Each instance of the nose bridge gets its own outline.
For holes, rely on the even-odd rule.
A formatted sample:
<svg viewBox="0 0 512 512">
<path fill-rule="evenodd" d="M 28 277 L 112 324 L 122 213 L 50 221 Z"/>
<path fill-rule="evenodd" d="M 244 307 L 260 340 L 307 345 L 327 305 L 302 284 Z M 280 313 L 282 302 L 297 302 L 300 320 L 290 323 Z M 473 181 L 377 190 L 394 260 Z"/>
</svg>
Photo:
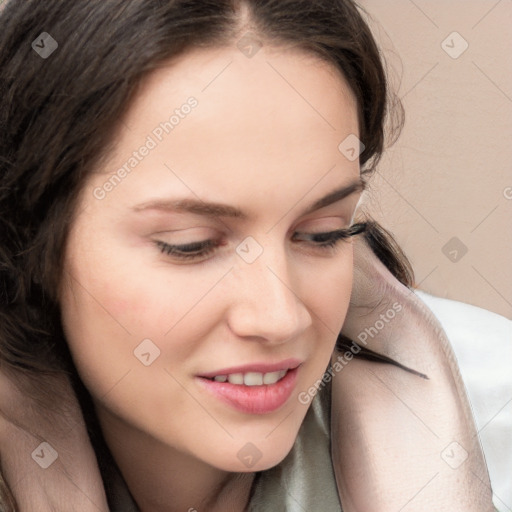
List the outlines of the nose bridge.
<svg viewBox="0 0 512 512">
<path fill-rule="evenodd" d="M 236 248 L 240 257 L 235 270 L 236 288 L 234 306 L 230 320 L 231 328 L 242 336 L 260 336 L 272 341 L 284 341 L 298 335 L 302 331 L 307 328 L 311 321 L 307 308 L 296 291 L 297 283 L 290 268 L 290 263 L 284 246 L 272 241 L 272 237 L 265 238 L 267 242 L 264 246 L 249 237 Z"/>
</svg>

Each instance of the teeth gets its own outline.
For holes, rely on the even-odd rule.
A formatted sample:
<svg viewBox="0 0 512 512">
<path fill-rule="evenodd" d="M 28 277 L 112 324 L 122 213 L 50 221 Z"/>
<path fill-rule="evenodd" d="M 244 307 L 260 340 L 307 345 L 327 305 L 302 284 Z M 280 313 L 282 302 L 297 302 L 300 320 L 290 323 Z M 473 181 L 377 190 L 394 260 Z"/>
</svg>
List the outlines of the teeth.
<svg viewBox="0 0 512 512">
<path fill-rule="evenodd" d="M 232 384 L 237 384 L 239 385 L 244 384 L 244 378 L 242 373 L 238 373 L 234 374 L 229 374 L 228 377 L 228 381 Z"/>
<path fill-rule="evenodd" d="M 281 371 L 270 372 L 265 374 L 258 372 L 237 373 L 226 375 L 219 375 L 214 377 L 213 380 L 217 382 L 227 382 L 237 385 L 256 386 L 265 384 L 266 385 L 274 384 L 283 378 L 286 374 L 288 370 L 279 370 Z"/>
<path fill-rule="evenodd" d="M 287 372 L 284 370 L 282 371 L 277 371 L 264 374 L 262 378 L 263 382 L 263 384 L 273 384 L 275 383 L 282 377 L 281 372 Z"/>
<path fill-rule="evenodd" d="M 263 385 L 263 374 L 256 372 L 249 372 L 244 375 L 243 379 L 244 385 L 249 386 Z"/>
</svg>

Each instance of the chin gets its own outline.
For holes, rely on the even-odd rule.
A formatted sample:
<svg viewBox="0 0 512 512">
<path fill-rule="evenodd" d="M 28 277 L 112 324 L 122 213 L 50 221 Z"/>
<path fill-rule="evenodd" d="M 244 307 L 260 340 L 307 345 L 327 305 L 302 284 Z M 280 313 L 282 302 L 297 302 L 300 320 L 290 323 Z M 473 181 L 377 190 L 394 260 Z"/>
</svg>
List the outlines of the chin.
<svg viewBox="0 0 512 512">
<path fill-rule="evenodd" d="M 228 472 L 249 473 L 263 471 L 273 468 L 282 462 L 290 452 L 294 444 L 296 436 L 290 438 L 288 442 L 284 443 L 281 441 L 278 443 L 274 443 L 254 441 L 254 442 L 249 441 L 236 448 L 234 456 L 223 457 L 221 464 L 213 464 L 218 468 Z"/>
</svg>

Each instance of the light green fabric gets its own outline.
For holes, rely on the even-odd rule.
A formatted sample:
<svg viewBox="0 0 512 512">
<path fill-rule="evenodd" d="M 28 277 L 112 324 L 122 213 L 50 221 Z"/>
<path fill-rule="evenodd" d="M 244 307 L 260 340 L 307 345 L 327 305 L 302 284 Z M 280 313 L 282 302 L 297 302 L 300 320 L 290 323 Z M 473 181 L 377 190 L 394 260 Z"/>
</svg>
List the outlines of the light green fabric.
<svg viewBox="0 0 512 512">
<path fill-rule="evenodd" d="M 331 384 L 329 381 L 318 393 L 312 401 L 291 451 L 279 465 L 257 474 L 251 500 L 247 512 L 307 512 L 321 510 L 327 512 L 342 512 L 332 464 L 330 446 L 330 424 Z M 110 472 L 103 475 L 112 512 L 139 512 L 116 468 L 112 467 Z"/>
<path fill-rule="evenodd" d="M 313 400 L 307 413 L 291 451 L 280 464 L 261 473 L 248 509 L 249 512 L 306 512 L 314 511 L 337 512 L 342 511 L 332 464 L 330 445 L 330 423 L 331 385 L 330 380 L 318 393 Z"/>
</svg>

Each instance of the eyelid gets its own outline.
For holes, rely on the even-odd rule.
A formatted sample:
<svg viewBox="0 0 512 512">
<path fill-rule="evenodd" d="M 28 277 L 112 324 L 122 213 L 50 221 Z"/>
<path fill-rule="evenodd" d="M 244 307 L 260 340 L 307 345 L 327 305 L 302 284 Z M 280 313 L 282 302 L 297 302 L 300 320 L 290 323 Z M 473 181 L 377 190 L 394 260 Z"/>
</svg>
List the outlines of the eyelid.
<svg viewBox="0 0 512 512">
<path fill-rule="evenodd" d="M 319 229 L 323 232 L 332 231 L 339 229 L 347 229 L 350 224 L 350 219 L 348 216 L 338 215 L 325 215 L 321 217 L 310 216 L 312 217 L 303 220 L 293 228 L 292 232 L 298 231 L 305 232 L 311 232 L 312 230 Z M 330 227 L 326 229 L 324 228 L 325 224 L 336 224 L 337 227 Z M 302 229 L 302 225 L 306 225 L 306 227 Z M 317 228 L 318 224 L 321 227 Z M 340 220 L 342 225 L 340 227 Z"/>
<path fill-rule="evenodd" d="M 210 243 L 222 237 L 222 235 L 218 236 L 214 235 L 206 235 L 202 236 L 193 234 L 195 235 L 184 236 L 185 241 L 168 241 L 160 240 L 168 246 L 181 247 Z M 337 222 L 338 226 L 331 226 L 327 227 L 323 226 L 300 229 L 300 226 L 291 230 L 292 235 L 299 234 L 314 236 L 319 235 L 329 234 L 337 231 L 350 229 L 350 227 L 340 226 Z M 154 235 L 164 235 L 171 236 L 177 233 L 192 231 L 204 229 L 212 229 L 202 226 L 194 226 L 194 227 L 171 230 L 164 230 L 155 232 Z M 325 224 L 326 220 L 342 220 L 344 225 L 348 222 L 339 216 L 330 216 L 326 217 L 316 218 L 303 221 L 302 223 L 310 224 L 310 223 Z M 215 242 L 219 245 L 225 245 L 218 242 Z"/>
<path fill-rule="evenodd" d="M 178 260 L 186 261 L 188 260 L 193 263 L 200 259 L 203 260 L 217 249 L 225 244 L 209 239 L 207 240 L 197 241 L 186 244 L 176 245 L 172 245 L 162 241 L 155 241 L 161 252 L 170 256 L 172 255 Z M 341 242 L 366 230 L 366 223 L 359 223 L 346 228 L 328 231 L 302 233 L 295 230 L 294 235 L 299 234 L 308 237 L 314 248 L 326 252 L 336 250 Z M 310 238 L 321 237 L 324 236 L 326 240 L 315 241 Z M 196 250 L 186 251 L 190 247 L 198 248 Z"/>
<path fill-rule="evenodd" d="M 192 226 L 173 229 L 162 229 L 157 231 L 153 231 L 153 235 L 167 235 L 171 236 L 177 234 L 187 233 L 193 231 L 191 237 L 196 235 L 196 231 L 199 230 L 201 234 L 198 237 L 204 236 L 201 240 L 194 240 L 190 243 L 195 243 L 217 235 L 202 235 L 202 233 L 209 232 L 219 232 L 219 227 L 204 225 Z M 350 224 L 350 220 L 348 216 L 338 215 L 325 215 L 321 217 L 315 217 L 310 213 L 311 217 L 301 221 L 299 225 L 306 224 L 316 223 L 332 221 L 341 221 L 345 224 Z M 291 232 L 299 231 L 304 232 L 311 232 L 310 228 L 302 229 L 298 229 L 296 226 Z M 330 227 L 326 229 L 322 228 L 320 232 L 333 231 L 341 227 Z M 232 231 L 228 230 L 231 235 Z M 187 242 L 182 243 L 184 246 Z"/>
</svg>

